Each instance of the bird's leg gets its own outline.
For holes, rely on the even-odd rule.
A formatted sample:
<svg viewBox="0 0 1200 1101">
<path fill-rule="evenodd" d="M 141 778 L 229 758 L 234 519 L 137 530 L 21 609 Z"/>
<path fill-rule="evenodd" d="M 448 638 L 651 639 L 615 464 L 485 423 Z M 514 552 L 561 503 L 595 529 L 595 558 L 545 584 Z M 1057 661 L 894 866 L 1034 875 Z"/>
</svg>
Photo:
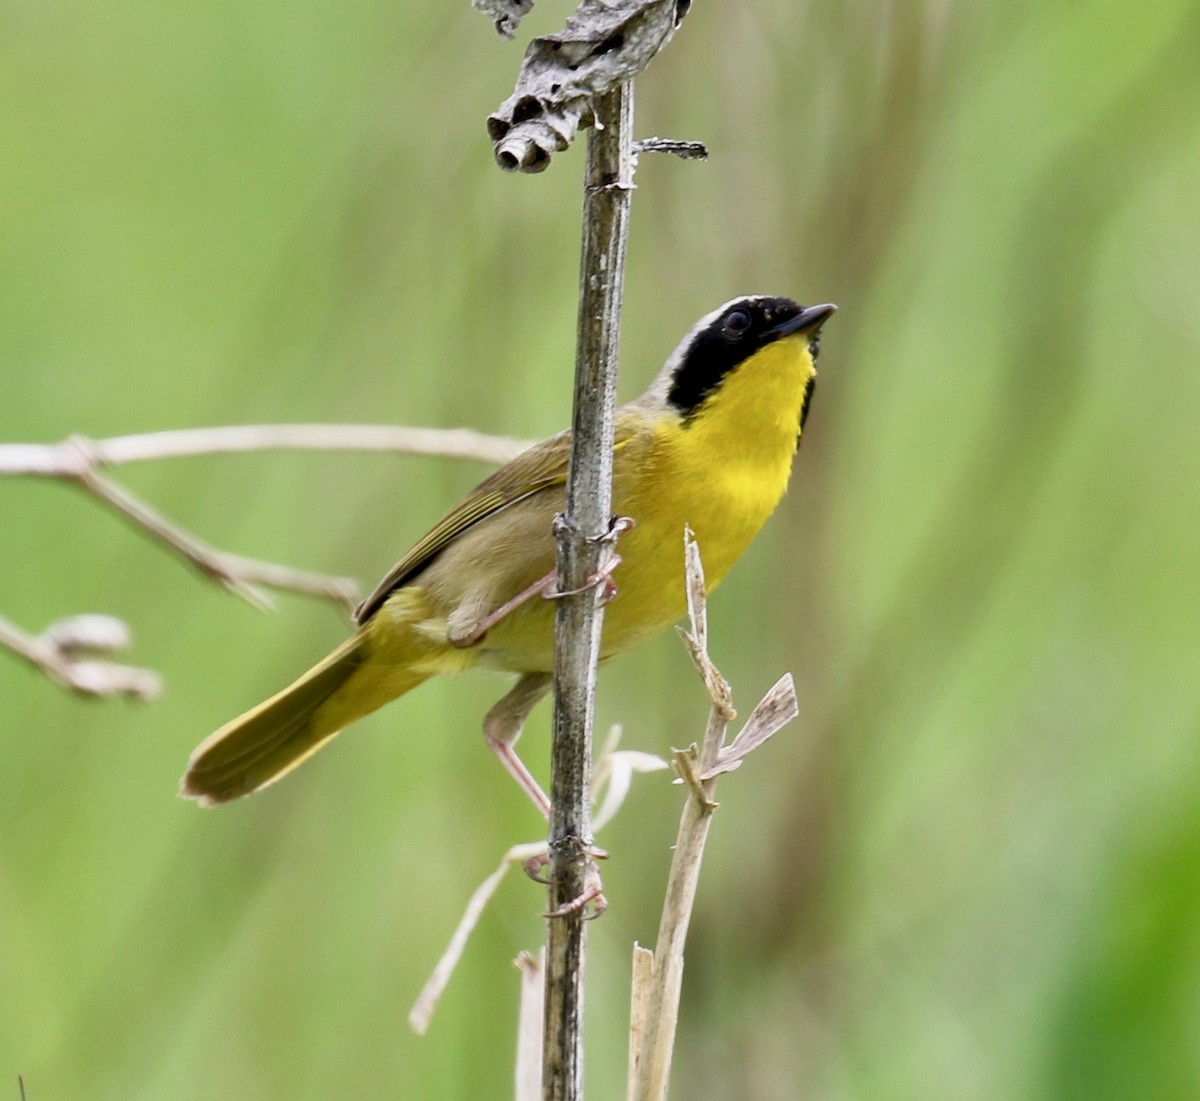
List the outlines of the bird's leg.
<svg viewBox="0 0 1200 1101">
<path fill-rule="evenodd" d="M 554 599 L 579 594 L 603 584 L 602 602 L 607 604 L 618 592 L 611 575 L 621 563 L 621 557 L 614 552 L 603 567 L 587 579 L 584 585 L 577 589 L 563 591 L 556 588 L 557 572 L 552 571 L 536 581 L 487 615 L 472 623 L 465 629 L 449 629 L 446 640 L 455 648 L 468 648 L 482 641 L 491 628 L 528 600 L 540 595 L 543 599 Z M 618 536 L 634 526 L 634 521 L 627 517 L 614 517 L 606 534 L 599 537 L 601 541 L 615 541 Z"/>
<path fill-rule="evenodd" d="M 471 623 L 464 629 L 456 630 L 452 628 L 448 631 L 447 640 L 452 647 L 459 648 L 468 648 L 483 640 L 490 629 L 521 605 L 536 596 L 544 594 L 547 589 L 552 589 L 557 574 L 550 572 L 484 617 Z"/>
<path fill-rule="evenodd" d="M 551 805 L 550 800 L 515 752 L 515 745 L 530 711 L 550 690 L 553 677 L 546 673 L 528 673 L 522 675 L 511 690 L 489 711 L 484 720 L 484 733 L 489 746 L 510 774 L 542 814 L 549 820 Z M 586 852 L 589 863 L 584 893 L 546 917 L 564 916 L 591 904 L 593 917 L 598 916 L 607 906 L 596 860 L 608 858 L 607 852 L 592 845 Z M 537 873 L 549 862 L 548 854 L 540 854 L 525 863 L 525 870 L 535 881 L 548 882 Z"/>
<path fill-rule="evenodd" d="M 484 721 L 484 733 L 489 746 L 544 817 L 549 818 L 550 800 L 515 752 L 515 744 L 521 733 L 525 720 L 532 709 L 549 692 L 553 677 L 547 673 L 526 673 L 521 676 L 514 686 L 487 714 Z"/>
</svg>

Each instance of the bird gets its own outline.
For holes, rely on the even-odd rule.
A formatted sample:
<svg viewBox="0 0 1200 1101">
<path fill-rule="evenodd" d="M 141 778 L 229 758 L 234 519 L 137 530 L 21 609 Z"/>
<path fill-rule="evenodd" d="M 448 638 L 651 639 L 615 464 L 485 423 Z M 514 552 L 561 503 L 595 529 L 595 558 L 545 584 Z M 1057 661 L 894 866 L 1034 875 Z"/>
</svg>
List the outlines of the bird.
<svg viewBox="0 0 1200 1101">
<path fill-rule="evenodd" d="M 569 429 L 528 448 L 469 492 L 394 566 L 354 612 L 355 632 L 347 641 L 285 689 L 218 729 L 192 752 L 179 794 L 210 807 L 256 792 L 284 777 L 346 727 L 433 677 L 483 666 L 518 674 L 512 689 L 488 712 L 483 723 L 486 742 L 541 812 L 548 815 L 549 801 L 516 753 L 515 745 L 530 712 L 552 687 L 554 607 L 555 543 L 551 527 L 563 507 L 571 438 Z M 610 599 L 603 618 L 601 661 L 631 649 L 676 623 L 687 611 L 681 549 L 684 530 L 690 528 L 704 555 L 707 587 L 711 593 L 750 544 L 784 496 L 813 397 L 822 326 L 837 309 L 834 304 L 804 306 L 789 298 L 748 294 L 733 299 L 700 319 L 678 345 L 644 394 L 615 412 L 612 498 L 620 561 L 603 583 Z"/>
</svg>

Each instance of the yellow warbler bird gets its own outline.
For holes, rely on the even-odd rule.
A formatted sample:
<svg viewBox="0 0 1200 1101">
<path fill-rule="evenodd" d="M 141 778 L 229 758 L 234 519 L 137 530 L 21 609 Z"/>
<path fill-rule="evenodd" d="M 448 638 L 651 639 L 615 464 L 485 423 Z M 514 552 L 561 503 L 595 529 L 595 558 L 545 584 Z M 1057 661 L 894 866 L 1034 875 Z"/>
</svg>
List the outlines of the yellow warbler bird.
<svg viewBox="0 0 1200 1101">
<path fill-rule="evenodd" d="M 551 524 L 563 506 L 571 434 L 563 432 L 529 448 L 470 492 L 395 566 L 356 611 L 357 633 L 295 683 L 212 734 L 192 754 L 180 793 L 209 806 L 249 794 L 283 777 L 348 725 L 438 674 L 456 673 L 480 665 L 520 674 L 513 689 L 488 713 L 483 726 L 488 743 L 541 810 L 549 810 L 546 798 L 513 749 L 529 710 L 550 690 L 554 654 L 552 590 L 556 556 Z M 830 304 L 805 307 L 785 297 L 748 296 L 735 299 L 702 318 L 676 349 L 646 393 L 616 413 L 613 464 L 613 512 L 636 522 L 619 540 L 620 563 L 612 576 L 615 595 L 605 612 L 600 656 L 612 657 L 663 631 L 683 615 L 686 607 L 680 546 L 685 525 L 692 529 L 704 555 L 708 589 L 715 588 L 770 516 L 784 494 L 813 392 L 820 328 L 836 309 Z"/>
</svg>

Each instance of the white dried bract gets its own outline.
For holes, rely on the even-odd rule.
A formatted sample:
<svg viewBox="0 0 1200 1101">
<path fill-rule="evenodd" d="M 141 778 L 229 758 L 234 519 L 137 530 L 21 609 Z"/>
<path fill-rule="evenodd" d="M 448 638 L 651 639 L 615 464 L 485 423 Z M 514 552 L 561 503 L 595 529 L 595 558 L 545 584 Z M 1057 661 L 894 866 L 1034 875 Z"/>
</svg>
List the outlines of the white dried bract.
<svg viewBox="0 0 1200 1101">
<path fill-rule="evenodd" d="M 101 654 L 111 653 L 127 648 L 132 640 L 128 625 L 114 616 L 98 614 L 81 614 L 57 621 L 49 626 L 43 634 L 43 639 L 61 653 L 72 656 L 84 653 Z"/>
<path fill-rule="evenodd" d="M 96 661 L 70 662 L 61 675 L 63 683 L 69 688 L 83 695 L 102 697 L 121 696 L 136 700 L 149 700 L 157 698 L 162 692 L 162 679 L 152 670 L 113 663 Z"/>
</svg>

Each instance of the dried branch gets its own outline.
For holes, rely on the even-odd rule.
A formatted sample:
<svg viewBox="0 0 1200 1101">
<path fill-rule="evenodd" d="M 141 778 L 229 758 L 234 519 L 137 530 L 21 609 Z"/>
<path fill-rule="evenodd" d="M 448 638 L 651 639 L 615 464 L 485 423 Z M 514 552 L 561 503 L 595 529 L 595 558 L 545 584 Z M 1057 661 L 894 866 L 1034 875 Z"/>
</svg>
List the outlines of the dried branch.
<svg viewBox="0 0 1200 1101">
<path fill-rule="evenodd" d="M 377 452 L 401 454 L 416 454 L 505 463 L 529 446 L 529 442 L 486 435 L 469 429 L 439 429 L 372 425 L 299 424 L 213 427 L 164 431 L 94 440 L 78 435 L 57 444 L 0 444 L 0 475 L 46 476 L 70 480 L 102 468 L 167 458 L 254 452 L 266 450 Z"/>
<path fill-rule="evenodd" d="M 88 471 L 72 479 L 83 489 L 116 511 L 169 549 L 175 551 L 206 577 L 224 586 L 227 590 L 261 610 L 274 610 L 274 604 L 262 585 L 332 600 L 350 612 L 361 597 L 358 582 L 352 578 L 334 577 L 278 565 L 217 550 L 168 519 L 126 488 L 98 474 Z"/>
<path fill-rule="evenodd" d="M 130 642 L 130 630 L 121 620 L 102 615 L 82 615 L 55 622 L 37 637 L 29 634 L 0 616 L 0 645 L 25 660 L 64 687 L 82 695 L 102 697 L 121 696 L 139 700 L 153 699 L 161 693 L 161 679 L 152 671 L 102 660 L 99 656 L 127 648 Z"/>
<path fill-rule="evenodd" d="M 508 461 L 527 447 L 527 442 L 491 436 L 466 429 L 446 430 L 389 426 L 308 424 L 218 427 L 165 431 L 92 440 L 78 435 L 56 444 L 0 444 L 0 475 L 51 478 L 74 484 L 194 566 L 201 573 L 261 610 L 274 607 L 266 587 L 330 600 L 349 611 L 360 597 L 358 581 L 283 566 L 218 550 L 170 520 L 124 486 L 100 473 L 105 468 L 168 458 L 278 450 L 305 451 L 349 451 L 422 454 L 499 463 Z M 158 678 L 149 671 L 105 662 L 85 661 L 58 648 L 46 636 L 34 637 L 0 620 L 0 645 L 30 662 L 59 683 L 81 693 L 100 696 L 124 695 L 150 699 L 162 689 Z M 121 631 L 121 642 L 106 649 L 127 646 L 128 629 L 118 620 L 107 617 L 77 617 L 67 623 L 104 622 Z"/>
<path fill-rule="evenodd" d="M 533 39 L 527 50 L 514 92 L 488 119 L 487 126 L 498 165 L 506 171 L 541 172 L 549 165 L 552 154 L 566 149 L 580 128 L 596 125 L 597 108 L 603 98 L 634 78 L 668 42 L 690 6 L 690 0 L 584 0 L 559 33 Z"/>
<path fill-rule="evenodd" d="M 734 717 L 730 688 L 708 656 L 704 580 L 699 550 L 690 532 L 685 533 L 685 562 L 690 630 L 682 635 L 710 698 L 710 712 L 702 746 L 674 752 L 674 765 L 689 790 L 674 850 L 660 927 L 651 968 L 635 953 L 633 1006 L 642 1023 L 631 1028 L 629 1101 L 664 1101 L 677 1023 L 684 962 L 683 951 L 694 903 L 704 848 L 716 803 L 714 796 L 716 777 L 739 766 L 742 759 L 798 713 L 790 675 L 781 678 L 754 710 L 741 732 L 726 746 L 724 742 L 729 723 Z"/>
<path fill-rule="evenodd" d="M 512 865 L 545 855 L 546 849 L 545 841 L 513 846 L 505 852 L 497 869 L 482 882 L 472 895 L 447 948 L 438 962 L 409 1013 L 409 1024 L 416 1033 L 422 1034 L 426 1032 L 434 1010 L 483 912 Z"/>
</svg>

